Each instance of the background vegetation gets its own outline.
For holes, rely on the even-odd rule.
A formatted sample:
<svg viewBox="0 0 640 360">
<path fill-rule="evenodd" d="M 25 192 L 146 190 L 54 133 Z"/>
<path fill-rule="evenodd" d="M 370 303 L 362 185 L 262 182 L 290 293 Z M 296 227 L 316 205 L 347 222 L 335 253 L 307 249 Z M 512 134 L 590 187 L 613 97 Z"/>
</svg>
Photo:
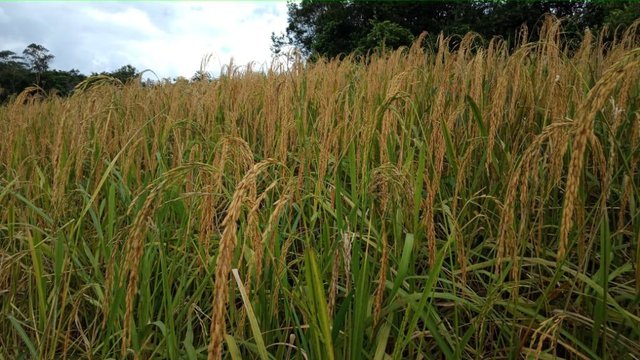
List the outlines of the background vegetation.
<svg viewBox="0 0 640 360">
<path fill-rule="evenodd" d="M 31 87 L 0 108 L 0 256 L 0 358 L 204 358 L 261 359 L 542 358 L 595 359 L 640 357 L 640 175 L 640 55 L 637 22 L 608 43 L 609 34 L 587 32 L 575 51 L 566 47 L 559 22 L 547 19 L 534 43 L 523 32 L 514 45 L 467 34 L 452 53 L 449 38 L 440 37 L 432 51 L 417 42 L 410 48 L 330 61 L 297 62 L 262 73 L 247 67 L 227 67 L 219 79 L 146 86 L 102 76 L 84 81 L 65 99 Z"/>
<path fill-rule="evenodd" d="M 546 13 L 565 19 L 563 28 L 565 39 L 570 42 L 579 41 L 585 27 L 597 32 L 606 26 L 612 29 L 629 25 L 640 16 L 640 3 L 636 1 L 565 0 L 561 1 L 550 0 L 494 1 L 471 0 L 467 1 L 359 1 L 345 0 L 333 1 L 303 0 L 288 3 L 288 28 L 280 35 L 272 34 L 273 50 L 277 54 L 289 45 L 301 49 L 304 55 L 313 59 L 324 56 L 330 58 L 355 52 L 361 54 L 381 46 L 394 49 L 400 46 L 410 46 L 414 40 L 425 31 L 428 35 L 424 42 L 430 45 L 436 45 L 438 35 L 442 32 L 445 36 L 458 35 L 462 36 L 471 30 L 489 39 L 495 36 L 502 37 L 512 46 L 516 44 L 516 34 L 521 25 L 527 25 L 533 41 L 537 40 L 538 31 Z M 450 44 L 456 46 L 459 42 L 454 37 Z"/>
<path fill-rule="evenodd" d="M 75 87 L 88 77 L 75 69 L 69 71 L 55 70 L 50 70 L 50 64 L 55 57 L 48 49 L 39 44 L 32 43 L 25 48 L 21 55 L 9 50 L 0 50 L 0 103 L 5 102 L 31 86 L 36 86 L 49 93 L 55 93 L 61 96 L 68 96 Z M 126 65 L 111 72 L 103 72 L 99 75 L 108 75 L 124 83 L 134 79 L 140 74 L 136 68 L 130 65 Z M 95 72 L 92 76 L 98 76 Z"/>
</svg>

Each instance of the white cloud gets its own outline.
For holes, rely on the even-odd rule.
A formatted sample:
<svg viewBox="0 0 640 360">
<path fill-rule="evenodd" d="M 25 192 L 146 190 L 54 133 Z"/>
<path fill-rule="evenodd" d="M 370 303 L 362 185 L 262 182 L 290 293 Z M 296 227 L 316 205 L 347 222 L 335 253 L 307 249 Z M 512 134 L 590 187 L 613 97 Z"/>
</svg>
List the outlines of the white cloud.
<svg viewBox="0 0 640 360">
<path fill-rule="evenodd" d="M 275 2 L 234 2 L 90 3 L 0 3 L 0 43 L 7 49 L 19 52 L 31 42 L 42 44 L 56 56 L 52 66 L 61 69 L 77 68 L 84 73 L 113 70 L 125 64 L 130 64 L 141 70 L 149 68 L 161 77 L 191 76 L 199 69 L 202 58 L 209 53 L 215 55 L 207 70 L 215 73 L 233 57 L 235 64 L 245 64 L 251 61 L 264 64 L 270 60 L 270 32 L 279 33 L 285 29 L 287 18 L 285 1 Z"/>
<path fill-rule="evenodd" d="M 111 12 L 95 8 L 86 8 L 83 12 L 89 20 L 95 23 L 101 23 L 107 26 L 112 27 L 126 29 L 126 30 L 152 37 L 161 35 L 162 31 L 152 24 L 147 14 L 142 10 L 135 8 L 127 8 L 122 11 L 115 12 Z"/>
<path fill-rule="evenodd" d="M 8 23 L 10 20 L 9 16 L 8 16 L 2 8 L 0 8 L 0 23 Z"/>
</svg>

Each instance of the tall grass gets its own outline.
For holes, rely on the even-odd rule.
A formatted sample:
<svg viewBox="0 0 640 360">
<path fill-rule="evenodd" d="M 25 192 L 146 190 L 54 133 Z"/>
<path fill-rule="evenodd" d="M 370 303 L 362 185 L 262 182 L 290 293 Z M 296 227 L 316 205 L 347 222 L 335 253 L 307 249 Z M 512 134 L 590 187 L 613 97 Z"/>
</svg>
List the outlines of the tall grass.
<svg viewBox="0 0 640 360">
<path fill-rule="evenodd" d="M 468 33 L 452 52 L 452 39 L 440 38 L 436 49 L 423 49 L 420 45 L 360 60 L 352 57 L 309 64 L 299 62 L 261 72 L 229 65 L 218 80 L 144 87 L 136 83 L 123 86 L 101 77 L 81 85 L 70 98 L 34 97 L 29 89 L 0 110 L 0 359 L 37 358 L 305 359 L 538 358 L 599 359 L 640 357 L 640 54 L 636 24 L 607 43 L 604 34 L 586 33 L 579 47 L 564 45 L 559 21 L 546 19 L 539 43 L 522 40 L 513 50 L 498 39 L 487 41 Z"/>
</svg>

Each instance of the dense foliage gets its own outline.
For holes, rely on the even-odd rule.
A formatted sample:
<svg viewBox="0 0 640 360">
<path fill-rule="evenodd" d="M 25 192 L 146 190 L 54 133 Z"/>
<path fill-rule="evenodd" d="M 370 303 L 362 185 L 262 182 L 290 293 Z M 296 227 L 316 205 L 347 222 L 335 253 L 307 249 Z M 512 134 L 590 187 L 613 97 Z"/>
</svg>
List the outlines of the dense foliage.
<svg viewBox="0 0 640 360">
<path fill-rule="evenodd" d="M 26 47 L 21 56 L 10 50 L 0 50 L 0 103 L 6 102 L 10 97 L 14 97 L 31 86 L 37 87 L 43 92 L 64 96 L 68 96 L 78 84 L 85 80 L 87 76 L 74 69 L 67 71 L 50 69 L 50 63 L 55 57 L 48 49 L 41 45 L 33 43 Z M 100 75 L 106 75 L 117 79 L 123 83 L 136 78 L 139 74 L 135 67 L 128 64 L 112 72 L 102 72 Z M 94 73 L 92 76 L 98 75 Z"/>
<path fill-rule="evenodd" d="M 597 31 L 606 25 L 613 29 L 629 25 L 640 16 L 640 3 L 632 0 L 614 1 L 565 0 L 491 1 L 442 1 L 438 0 L 416 1 L 364 1 L 342 0 L 337 1 L 303 0 L 288 3 L 288 26 L 285 33 L 278 35 L 272 33 L 273 51 L 279 55 L 287 45 L 295 46 L 305 55 L 314 58 L 320 56 L 333 57 L 341 54 L 345 55 L 354 52 L 365 53 L 382 45 L 391 48 L 410 45 L 411 41 L 406 34 L 418 37 L 423 31 L 429 34 L 431 42 L 435 42 L 440 31 L 447 35 L 461 35 L 473 31 L 488 39 L 495 36 L 513 40 L 523 23 L 532 31 L 531 42 L 535 40 L 545 14 L 552 14 L 565 20 L 564 29 L 571 37 L 577 40 L 586 27 Z"/>
</svg>

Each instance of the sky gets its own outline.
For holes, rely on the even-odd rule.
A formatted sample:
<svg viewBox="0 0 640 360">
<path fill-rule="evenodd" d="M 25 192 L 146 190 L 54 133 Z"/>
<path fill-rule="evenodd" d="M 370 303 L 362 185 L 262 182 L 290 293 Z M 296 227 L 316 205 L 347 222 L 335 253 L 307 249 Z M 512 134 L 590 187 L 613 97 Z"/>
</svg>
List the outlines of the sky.
<svg viewBox="0 0 640 360">
<path fill-rule="evenodd" d="M 0 50 L 10 50 L 20 54 L 29 43 L 43 44 L 55 57 L 49 66 L 53 69 L 66 70 L 77 69 L 87 75 L 93 72 L 112 71 L 129 63 L 139 70 L 151 69 L 159 78 L 183 76 L 189 78 L 200 69 L 203 58 L 208 55 L 212 55 L 206 70 L 214 74 L 233 57 L 235 65 L 245 65 L 253 60 L 257 67 L 270 61 L 271 32 L 278 34 L 285 30 L 287 23 L 287 9 L 285 1 L 217 1 L 123 2 L 110 1 L 100 2 L 0 2 Z"/>
</svg>

